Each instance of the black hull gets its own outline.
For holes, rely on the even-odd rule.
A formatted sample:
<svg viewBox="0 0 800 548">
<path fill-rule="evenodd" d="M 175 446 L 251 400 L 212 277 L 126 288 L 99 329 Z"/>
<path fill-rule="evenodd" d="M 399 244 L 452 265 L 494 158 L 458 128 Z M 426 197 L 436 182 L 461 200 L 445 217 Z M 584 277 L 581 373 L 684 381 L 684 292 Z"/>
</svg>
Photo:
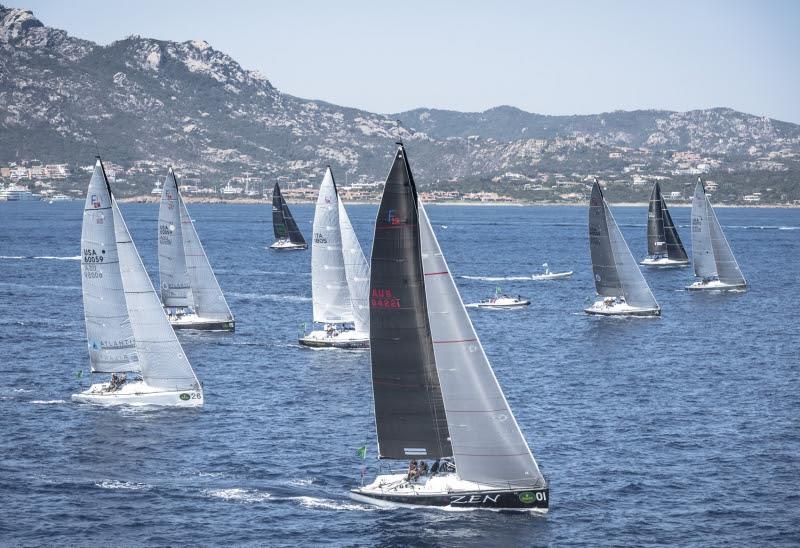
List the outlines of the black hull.
<svg viewBox="0 0 800 548">
<path fill-rule="evenodd" d="M 434 495 L 411 494 L 405 495 L 377 493 L 358 489 L 352 489 L 353 498 L 374 504 L 420 506 L 474 509 L 482 509 L 524 511 L 547 511 L 549 507 L 549 489 L 516 490 L 480 491 Z"/>
<path fill-rule="evenodd" d="M 209 322 L 186 324 L 171 324 L 173 329 L 209 331 L 235 331 L 235 321 L 226 321 L 224 322 Z"/>
</svg>

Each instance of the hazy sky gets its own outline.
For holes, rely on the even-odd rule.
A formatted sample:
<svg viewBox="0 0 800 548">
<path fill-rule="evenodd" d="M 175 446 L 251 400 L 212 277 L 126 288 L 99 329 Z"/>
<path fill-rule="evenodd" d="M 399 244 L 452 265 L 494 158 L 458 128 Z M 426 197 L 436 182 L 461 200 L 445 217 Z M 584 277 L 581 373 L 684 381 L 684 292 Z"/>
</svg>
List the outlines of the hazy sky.
<svg viewBox="0 0 800 548">
<path fill-rule="evenodd" d="M 62 28 L 74 35 L 105 44 L 132 34 L 178 41 L 201 38 L 230 55 L 246 68 L 261 71 L 281 92 L 389 114 L 422 106 L 474 112 L 505 104 L 544 114 L 595 113 L 620 109 L 658 108 L 680 110 L 721 106 L 800 123 L 800 1 L 640 1 L 546 2 L 329 0 L 325 1 L 287 0 L 282 2 L 146 0 L 119 2 L 104 0 L 0 0 L 4 4 L 31 9 L 46 25 Z"/>
</svg>

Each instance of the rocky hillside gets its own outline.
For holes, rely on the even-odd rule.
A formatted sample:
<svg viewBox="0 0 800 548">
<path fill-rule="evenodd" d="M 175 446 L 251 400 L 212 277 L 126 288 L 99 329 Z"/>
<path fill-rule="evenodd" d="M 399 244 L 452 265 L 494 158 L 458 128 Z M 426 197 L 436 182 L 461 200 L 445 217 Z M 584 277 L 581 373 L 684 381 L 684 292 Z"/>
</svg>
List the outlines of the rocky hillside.
<svg viewBox="0 0 800 548">
<path fill-rule="evenodd" d="M 0 164 L 34 158 L 43 162 L 88 163 L 97 152 L 122 166 L 141 159 L 168 162 L 220 179 L 245 170 L 269 179 L 280 176 L 293 180 L 317 180 L 325 164 L 331 164 L 342 179 L 344 171 L 368 181 L 384 178 L 396 139 L 403 138 L 412 154 L 412 166 L 422 182 L 455 179 L 481 181 L 497 180 L 509 173 L 530 178 L 541 172 L 587 174 L 621 169 L 632 163 L 656 166 L 676 151 L 690 151 L 732 170 L 793 170 L 800 151 L 800 126 L 720 108 L 682 113 L 663 111 L 616 112 L 590 116 L 544 116 L 502 106 L 478 114 L 422 109 L 394 115 L 382 115 L 282 94 L 263 75 L 243 69 L 236 61 L 203 41 L 173 42 L 130 36 L 105 47 L 69 36 L 65 31 L 46 27 L 29 11 L 0 7 Z"/>
</svg>

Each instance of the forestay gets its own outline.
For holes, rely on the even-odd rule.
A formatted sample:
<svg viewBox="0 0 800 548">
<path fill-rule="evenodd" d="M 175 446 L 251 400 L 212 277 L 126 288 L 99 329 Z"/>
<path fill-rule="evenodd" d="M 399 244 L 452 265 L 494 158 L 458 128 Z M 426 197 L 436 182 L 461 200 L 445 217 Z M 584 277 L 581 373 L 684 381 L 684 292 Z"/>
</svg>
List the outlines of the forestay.
<svg viewBox="0 0 800 548">
<path fill-rule="evenodd" d="M 159 213 L 158 251 L 161 297 L 164 306 L 173 307 L 184 307 L 193 306 L 192 292 L 187 268 L 179 203 L 179 191 L 173 170 L 170 166 L 162 191 Z"/>
<path fill-rule="evenodd" d="M 369 297 L 370 269 L 342 201 L 338 199 L 339 223 L 342 242 L 342 252 L 353 317 L 356 331 L 362 333 L 369 333 Z"/>
<path fill-rule="evenodd" d="M 234 318 L 215 275 L 212 269 L 182 198 L 179 193 L 179 200 L 180 214 L 187 268 L 192 289 L 195 311 L 198 316 L 207 319 L 233 322 Z"/>
<path fill-rule="evenodd" d="M 472 324 L 422 204 L 419 203 L 419 216 L 421 247 L 427 305 L 436 364 L 458 476 L 462 479 L 487 484 L 496 484 L 516 488 L 544 486 L 545 482 L 523 435 L 508 404 Z"/>
<path fill-rule="evenodd" d="M 100 160 L 98 159 L 88 188 L 82 224 L 81 257 L 82 292 L 91 371 L 101 373 L 139 371 L 139 366 L 123 288 L 115 235 L 115 224 L 111 206 L 111 195 Z"/>
<path fill-rule="evenodd" d="M 112 201 L 112 205 L 115 222 L 115 232 L 124 291 L 143 380 L 149 386 L 166 390 L 200 389 L 200 385 L 174 332 L 170 325 L 159 298 L 152 284 L 130 235 L 116 201 Z"/>
<path fill-rule="evenodd" d="M 328 168 L 320 188 L 314 216 L 312 252 L 312 284 L 313 318 L 316 323 L 348 323 L 354 321 L 350 300 L 350 294 L 346 278 L 339 221 L 338 198 L 334 180 L 330 168 Z"/>
<path fill-rule="evenodd" d="M 453 456 L 435 361 L 427 310 L 420 247 L 420 239 L 415 191 L 410 170 L 407 166 L 404 149 L 400 146 L 387 179 L 376 220 L 370 271 L 370 332 L 371 366 L 379 454 L 380 458 L 403 459 L 414 457 L 433 458 Z"/>
</svg>

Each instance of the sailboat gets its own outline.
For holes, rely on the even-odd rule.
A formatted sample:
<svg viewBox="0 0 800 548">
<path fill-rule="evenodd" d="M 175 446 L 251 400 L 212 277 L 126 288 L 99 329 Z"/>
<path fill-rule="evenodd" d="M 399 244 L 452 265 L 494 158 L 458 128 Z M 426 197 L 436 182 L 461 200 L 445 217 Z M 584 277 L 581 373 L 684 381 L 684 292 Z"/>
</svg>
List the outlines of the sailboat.
<svg viewBox="0 0 800 548">
<path fill-rule="evenodd" d="M 113 197 L 99 156 L 88 189 L 82 224 L 81 255 L 82 288 L 91 374 L 111 374 L 110 381 L 94 383 L 85 391 L 72 395 L 72 401 L 104 405 L 150 405 L 184 407 L 203 406 L 203 390 L 162 308 L 161 303 L 141 260 L 116 202 Z M 139 377 L 128 381 L 128 375 Z"/>
<path fill-rule="evenodd" d="M 692 204 L 692 252 L 695 277 L 702 278 L 688 286 L 687 290 L 744 290 L 747 284 L 704 189 L 703 182 L 699 178 L 696 186 Z"/>
<path fill-rule="evenodd" d="M 515 297 L 501 293 L 500 288 L 496 287 L 495 296 L 490 298 L 484 299 L 476 303 L 472 303 L 464 305 L 468 308 L 506 309 L 522 308 L 531 304 L 530 300 L 526 299 L 519 295 Z"/>
<path fill-rule="evenodd" d="M 595 179 L 590 200 L 589 217 L 589 237 L 593 271 L 597 294 L 603 298 L 584 310 L 587 314 L 609 315 L 660 316 L 661 310 L 628 247 L 605 200 L 599 183 Z"/>
<path fill-rule="evenodd" d="M 370 309 L 371 364 L 379 458 L 400 460 L 415 459 L 407 470 L 378 475 L 373 482 L 351 490 L 352 499 L 381 506 L 422 506 L 547 511 L 549 500 L 548 486 L 513 415 L 470 320 L 426 214 L 419 200 L 404 148 L 401 143 L 387 179 L 376 222 L 371 262 Z M 421 459 L 436 459 L 430 469 Z"/>
<path fill-rule="evenodd" d="M 647 234 L 648 248 L 648 255 L 639 263 L 645 266 L 666 267 L 680 267 L 689 265 L 689 260 L 660 189 L 660 184 L 655 182 L 649 201 Z"/>
<path fill-rule="evenodd" d="M 272 202 L 273 229 L 276 240 L 270 247 L 271 249 L 282 250 L 306 250 L 308 246 L 294 219 L 282 194 L 278 182 L 273 187 Z"/>
<path fill-rule="evenodd" d="M 298 340 L 301 345 L 313 347 L 364 348 L 369 346 L 369 309 L 367 304 L 369 287 L 369 268 L 345 209 L 339 199 L 331 168 L 327 167 L 320 189 L 314 217 L 312 249 L 312 284 L 313 322 L 324 325 L 324 329 L 312 331 Z"/>
<path fill-rule="evenodd" d="M 173 170 L 170 166 L 162 191 L 159 215 L 159 232 L 158 249 L 161 298 L 170 322 L 175 329 L 221 330 L 231 331 L 235 329 L 235 321 L 212 269 L 185 205 Z"/>
</svg>

